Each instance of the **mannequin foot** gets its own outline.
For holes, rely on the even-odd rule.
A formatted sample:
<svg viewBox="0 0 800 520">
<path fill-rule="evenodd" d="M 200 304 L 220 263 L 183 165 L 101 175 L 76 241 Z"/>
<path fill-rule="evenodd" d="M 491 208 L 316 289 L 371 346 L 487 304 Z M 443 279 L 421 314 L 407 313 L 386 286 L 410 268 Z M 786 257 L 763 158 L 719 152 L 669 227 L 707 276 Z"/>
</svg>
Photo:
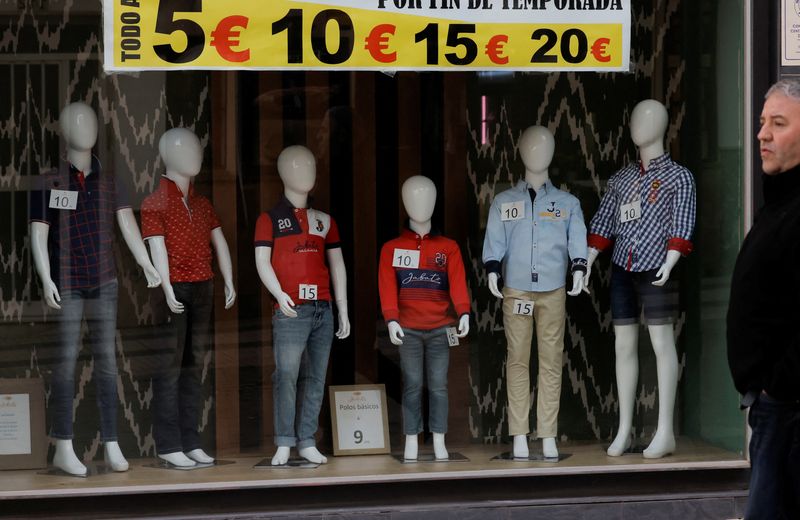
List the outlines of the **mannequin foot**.
<svg viewBox="0 0 800 520">
<path fill-rule="evenodd" d="M 418 456 L 418 439 L 417 435 L 406 435 L 405 438 L 404 460 L 417 460 Z"/>
<path fill-rule="evenodd" d="M 551 459 L 556 459 L 559 457 L 559 453 L 556 444 L 555 438 L 553 437 L 542 438 L 543 457 Z"/>
<path fill-rule="evenodd" d="M 306 448 L 299 449 L 299 455 L 310 462 L 318 464 L 323 464 L 327 463 L 327 458 L 318 451 L 316 447 L 311 446 Z"/>
<path fill-rule="evenodd" d="M 198 448 L 185 453 L 186 456 L 191 459 L 198 463 L 203 464 L 209 464 L 213 463 L 215 459 L 207 454 L 202 450 L 202 449 Z"/>
<path fill-rule="evenodd" d="M 290 447 L 279 446 L 271 461 L 271 465 L 275 466 L 284 465 L 288 462 L 289 457 L 290 453 Z"/>
<path fill-rule="evenodd" d="M 118 442 L 114 441 L 104 443 L 104 460 L 111 469 L 116 472 L 124 472 L 129 469 L 129 465 L 127 461 L 120 450 Z"/>
<path fill-rule="evenodd" d="M 56 441 L 56 449 L 53 461 L 53 465 L 57 468 L 69 474 L 82 476 L 87 474 L 87 467 L 79 460 L 74 451 L 71 440 L 60 439 Z"/>
<path fill-rule="evenodd" d="M 631 439 L 630 432 L 620 430 L 614 440 L 607 450 L 607 456 L 617 457 L 620 456 L 630 448 L 631 444 Z"/>
<path fill-rule="evenodd" d="M 449 460 L 449 455 L 445 445 L 445 434 L 441 433 L 433 433 L 433 443 L 435 458 L 438 460 Z"/>
<path fill-rule="evenodd" d="M 165 461 L 174 466 L 179 467 L 191 467 L 196 465 L 195 461 L 188 458 L 184 453 L 180 452 L 173 452 L 175 453 L 163 454 L 159 454 L 158 458 Z"/>
<path fill-rule="evenodd" d="M 649 459 L 657 459 L 673 453 L 676 445 L 674 435 L 671 431 L 666 431 L 662 434 L 661 430 L 657 430 L 656 434 L 648 447 L 643 452 L 643 457 Z"/>
<path fill-rule="evenodd" d="M 515 435 L 513 438 L 513 458 L 528 459 L 529 455 L 528 440 L 527 435 Z"/>
</svg>

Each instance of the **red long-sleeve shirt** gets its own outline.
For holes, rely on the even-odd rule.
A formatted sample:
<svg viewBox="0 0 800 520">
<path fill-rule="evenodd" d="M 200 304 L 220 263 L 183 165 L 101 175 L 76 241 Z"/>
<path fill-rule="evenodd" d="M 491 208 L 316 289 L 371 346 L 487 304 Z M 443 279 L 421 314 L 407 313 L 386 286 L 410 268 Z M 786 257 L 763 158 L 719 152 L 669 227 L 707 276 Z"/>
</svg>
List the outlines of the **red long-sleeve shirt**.
<svg viewBox="0 0 800 520">
<path fill-rule="evenodd" d="M 396 321 L 403 327 L 422 330 L 430 330 L 453 323 L 455 318 L 450 310 L 451 302 L 458 317 L 470 313 L 470 301 L 466 285 L 465 270 L 459 246 L 455 241 L 441 236 L 428 234 L 421 236 L 407 229 L 401 236 L 386 243 L 382 248 L 379 265 L 379 289 L 382 311 L 386 321 Z M 418 265 L 414 267 L 415 262 L 403 251 L 419 251 Z M 406 267 L 396 267 L 392 265 L 404 265 Z M 405 258 L 398 262 L 399 257 Z"/>
</svg>

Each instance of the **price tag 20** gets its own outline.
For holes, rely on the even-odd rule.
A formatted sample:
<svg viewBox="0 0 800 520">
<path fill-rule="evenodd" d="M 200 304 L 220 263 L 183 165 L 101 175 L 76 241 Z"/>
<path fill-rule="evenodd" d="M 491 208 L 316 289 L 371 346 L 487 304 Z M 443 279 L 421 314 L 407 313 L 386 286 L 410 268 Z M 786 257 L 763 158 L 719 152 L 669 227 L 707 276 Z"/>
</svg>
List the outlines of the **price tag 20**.
<svg viewBox="0 0 800 520">
<path fill-rule="evenodd" d="M 525 206 L 524 201 L 517 201 L 519 202 L 505 203 L 501 204 L 501 221 L 513 221 L 525 218 Z"/>
<path fill-rule="evenodd" d="M 75 210 L 77 206 L 78 195 L 78 191 L 57 190 L 53 189 L 50 193 L 49 207 L 53 209 L 70 210 Z"/>
<path fill-rule="evenodd" d="M 620 222 L 624 223 L 636 220 L 641 218 L 642 212 L 640 199 L 635 201 L 621 206 L 620 211 Z"/>
<path fill-rule="evenodd" d="M 457 335 L 458 330 L 454 327 L 448 327 L 446 330 L 448 344 L 450 347 L 459 346 L 459 339 Z"/>
<path fill-rule="evenodd" d="M 528 316 L 532 317 L 534 314 L 534 302 L 529 300 L 515 299 L 513 309 L 513 314 L 518 315 L 524 316 Z"/>
<path fill-rule="evenodd" d="M 316 301 L 318 298 L 318 286 L 313 284 L 299 284 L 299 296 L 301 300 Z"/>
<path fill-rule="evenodd" d="M 419 268 L 420 252 L 419 250 L 411 250 L 395 248 L 393 255 L 393 261 L 392 266 L 398 268 L 415 269 Z"/>
</svg>

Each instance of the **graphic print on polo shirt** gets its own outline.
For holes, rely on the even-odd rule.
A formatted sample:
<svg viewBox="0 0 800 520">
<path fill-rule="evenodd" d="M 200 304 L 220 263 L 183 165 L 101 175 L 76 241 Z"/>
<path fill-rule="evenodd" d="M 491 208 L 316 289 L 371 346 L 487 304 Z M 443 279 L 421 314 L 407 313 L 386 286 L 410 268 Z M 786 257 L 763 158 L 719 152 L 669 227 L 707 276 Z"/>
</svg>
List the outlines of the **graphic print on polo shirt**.
<svg viewBox="0 0 800 520">
<path fill-rule="evenodd" d="M 422 262 L 420 268 L 413 269 L 394 268 L 401 299 L 437 301 L 450 301 L 448 273 L 445 269 L 447 256 L 445 252 L 436 252 L 431 256 L 426 256 Z"/>
</svg>

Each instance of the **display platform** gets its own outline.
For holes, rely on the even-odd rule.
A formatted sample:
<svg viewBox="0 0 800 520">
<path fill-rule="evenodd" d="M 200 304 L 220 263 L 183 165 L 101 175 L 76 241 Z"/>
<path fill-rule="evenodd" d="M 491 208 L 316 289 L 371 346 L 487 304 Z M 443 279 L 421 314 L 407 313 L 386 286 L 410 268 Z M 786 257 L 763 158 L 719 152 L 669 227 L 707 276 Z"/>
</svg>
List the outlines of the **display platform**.
<svg viewBox="0 0 800 520">
<path fill-rule="evenodd" d="M 649 461 L 634 453 L 615 458 L 606 456 L 601 443 L 562 443 L 558 448 L 573 455 L 567 459 L 555 464 L 551 462 L 531 462 L 523 465 L 510 461 L 491 461 L 494 457 L 510 448 L 506 445 L 472 445 L 447 447 L 462 454 L 470 461 L 430 464 L 400 464 L 390 455 L 329 457 L 329 462 L 310 472 L 304 469 L 275 471 L 252 469 L 265 455 L 227 459 L 235 462 L 199 471 L 182 472 L 143 467 L 149 460 L 129 460 L 131 469 L 124 473 L 113 473 L 80 478 L 42 475 L 40 470 L 0 471 L 0 499 L 45 497 L 50 498 L 120 494 L 171 493 L 217 490 L 329 486 L 334 485 L 450 480 L 508 478 L 553 475 L 580 475 L 672 471 L 743 469 L 750 466 L 740 454 L 720 449 L 703 442 L 683 438 L 678 441 L 677 455 Z"/>
</svg>

